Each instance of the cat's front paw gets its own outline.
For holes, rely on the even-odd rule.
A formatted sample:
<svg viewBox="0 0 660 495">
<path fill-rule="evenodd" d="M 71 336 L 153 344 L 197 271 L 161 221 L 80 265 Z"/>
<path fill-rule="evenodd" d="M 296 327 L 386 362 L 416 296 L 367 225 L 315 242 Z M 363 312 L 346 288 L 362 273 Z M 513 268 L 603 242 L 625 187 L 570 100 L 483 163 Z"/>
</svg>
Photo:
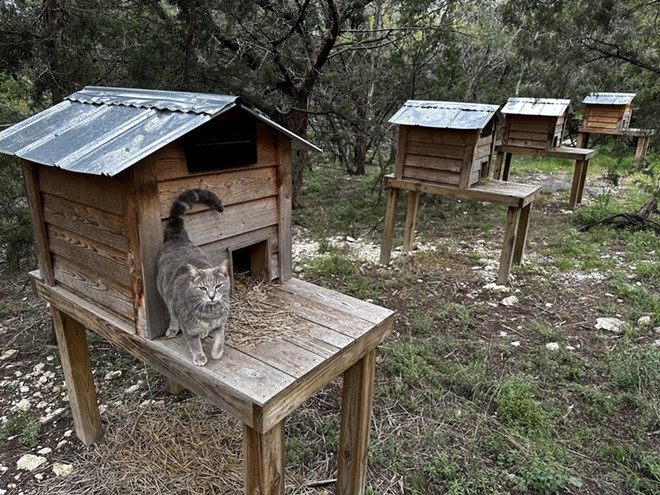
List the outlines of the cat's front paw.
<svg viewBox="0 0 660 495">
<path fill-rule="evenodd" d="M 208 363 L 207 362 L 207 357 L 203 354 L 198 354 L 194 356 L 193 357 L 193 363 L 198 366 L 203 366 Z"/>
</svg>

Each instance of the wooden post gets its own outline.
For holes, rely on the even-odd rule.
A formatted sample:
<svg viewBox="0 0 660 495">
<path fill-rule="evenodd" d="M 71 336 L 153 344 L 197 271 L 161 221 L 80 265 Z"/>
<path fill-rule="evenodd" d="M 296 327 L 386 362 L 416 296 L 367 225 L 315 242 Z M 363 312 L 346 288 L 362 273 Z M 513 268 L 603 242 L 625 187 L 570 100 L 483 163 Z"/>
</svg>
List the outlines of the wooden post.
<svg viewBox="0 0 660 495">
<path fill-rule="evenodd" d="M 419 200 L 419 191 L 408 190 L 408 195 L 407 212 L 406 216 L 404 234 L 403 251 L 406 252 L 413 250 L 414 232 Z"/>
<path fill-rule="evenodd" d="M 279 278 L 280 282 L 284 282 L 292 277 L 292 241 L 291 226 L 292 204 L 292 161 L 291 157 L 292 151 L 291 142 L 290 138 L 278 134 L 277 143 L 278 173 L 278 209 L 279 213 L 278 240 L 279 268 Z"/>
<path fill-rule="evenodd" d="M 504 162 L 504 167 L 503 167 L 501 180 L 508 181 L 509 177 L 510 167 L 512 159 L 512 153 L 505 153 Z"/>
<path fill-rule="evenodd" d="M 634 162 L 636 167 L 641 167 L 643 166 L 650 139 L 650 136 L 646 135 L 647 136 L 639 136 L 637 142 Z"/>
<path fill-rule="evenodd" d="M 575 165 L 570 196 L 569 203 L 569 209 L 575 209 L 576 205 L 581 202 L 582 196 L 589 160 L 576 160 Z"/>
<path fill-rule="evenodd" d="M 502 249 L 499 269 L 497 281 L 498 285 L 504 285 L 507 283 L 510 273 L 514 256 L 513 255 L 516 244 L 516 239 L 521 212 L 521 208 L 510 206 L 508 209 Z"/>
<path fill-rule="evenodd" d="M 383 238 L 381 246 L 380 263 L 385 265 L 389 263 L 393 242 L 395 220 L 396 218 L 396 210 L 398 203 L 399 189 L 394 187 L 389 187 L 388 199 L 384 224 Z"/>
<path fill-rule="evenodd" d="M 521 264 L 524 254 L 529 225 L 532 202 L 522 208 L 518 224 L 518 228 L 512 262 L 514 264 Z"/>
<path fill-rule="evenodd" d="M 79 322 L 53 306 L 51 309 L 54 327 L 56 333 L 61 363 L 66 384 L 76 433 L 79 439 L 88 446 L 102 438 L 102 430 L 99 411 L 97 406 L 96 395 L 84 326 Z"/>
<path fill-rule="evenodd" d="M 344 372 L 341 419 L 340 442 L 338 460 L 338 478 L 336 488 L 336 495 L 363 495 L 365 489 L 366 471 L 373 395 L 376 351 L 372 349 L 364 357 L 350 368 Z"/>
<path fill-rule="evenodd" d="M 493 178 L 499 180 L 501 176 L 501 171 L 504 154 L 503 152 L 498 152 L 496 157 L 494 169 L 493 167 Z"/>
<path fill-rule="evenodd" d="M 285 452 L 284 421 L 280 421 L 266 433 L 260 433 L 247 425 L 243 424 L 243 457 L 246 495 L 285 495 Z"/>
</svg>

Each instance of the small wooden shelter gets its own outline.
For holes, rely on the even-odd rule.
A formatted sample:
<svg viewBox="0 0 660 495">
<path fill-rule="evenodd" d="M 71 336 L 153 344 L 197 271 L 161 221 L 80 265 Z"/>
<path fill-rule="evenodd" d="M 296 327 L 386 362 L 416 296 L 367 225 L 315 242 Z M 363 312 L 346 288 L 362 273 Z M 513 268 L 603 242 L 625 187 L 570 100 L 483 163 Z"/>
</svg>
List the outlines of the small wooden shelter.
<svg viewBox="0 0 660 495">
<path fill-rule="evenodd" d="M 584 114 L 582 126 L 596 132 L 600 130 L 621 130 L 629 127 L 632 116 L 634 93 L 617 93 L 595 92 L 586 96 L 583 101 L 584 105 Z"/>
<path fill-rule="evenodd" d="M 640 167 L 644 162 L 651 138 L 655 133 L 654 129 L 630 128 L 635 93 L 612 93 L 598 92 L 587 95 L 583 101 L 585 105 L 584 114 L 582 125 L 578 130 L 577 145 L 587 147 L 590 134 L 616 135 L 629 137 L 637 140 L 635 155 L 635 164 Z"/>
<path fill-rule="evenodd" d="M 388 122 L 399 125 L 397 158 L 395 176 L 399 179 L 413 179 L 454 186 L 464 189 L 478 182 L 483 177 L 487 176 L 499 122 L 499 106 L 495 105 L 453 102 L 409 100 Z"/>
<path fill-rule="evenodd" d="M 173 389 L 187 388 L 238 418 L 243 424 L 245 493 L 285 495 L 285 418 L 323 386 L 343 375 L 343 392 L 337 474 L 337 493 L 346 495 L 364 493 L 377 345 L 392 332 L 393 311 L 291 278 L 291 149 L 318 150 L 315 146 L 293 134 L 235 96 L 129 89 L 87 87 L 56 105 L 0 133 L 0 151 L 21 158 L 40 268 L 30 274 L 37 294 L 50 304 L 76 435 L 88 445 L 103 435 L 85 332 L 87 328 L 163 373 Z M 162 229 L 173 201 L 180 192 L 193 187 L 209 188 L 221 198 L 226 208 L 222 214 L 198 204 L 184 218 L 191 239 L 218 261 L 229 258 L 234 272 L 244 272 L 268 282 L 268 307 L 287 309 L 295 319 L 295 336 L 267 339 L 246 347 L 226 344 L 224 356 L 201 367 L 193 365 L 184 337 L 160 338 L 166 331 L 166 311 L 156 288 L 157 254 L 162 243 Z"/>
<path fill-rule="evenodd" d="M 565 125 L 572 110 L 570 99 L 531 98 L 511 97 L 500 110 L 505 117 L 506 123 L 502 142 L 503 146 L 521 147 L 534 149 L 549 150 L 561 146 Z"/>
<path fill-rule="evenodd" d="M 162 239 L 161 225 L 168 216 L 171 203 L 182 191 L 196 186 L 216 191 L 226 207 L 224 214 L 197 205 L 185 220 L 190 237 L 219 262 L 229 256 L 235 271 L 241 270 L 266 280 L 291 278 L 289 192 L 284 171 L 289 170 L 292 147 L 313 150 L 319 149 L 286 130 L 260 112 L 233 96 L 93 87 L 86 87 L 57 105 L 0 133 L 0 152 L 13 154 L 22 159 L 36 236 L 39 270 L 46 283 L 63 286 L 133 325 L 135 333 L 152 339 L 165 334 L 166 314 L 155 286 L 157 258 Z"/>
<path fill-rule="evenodd" d="M 391 123 L 399 125 L 397 158 L 395 173 L 385 176 L 385 185 L 389 190 L 380 260 L 384 264 L 389 263 L 393 242 L 396 211 L 400 189 L 408 190 L 408 205 L 404 230 L 403 251 L 410 251 L 412 247 L 420 192 L 505 205 L 508 211 L 497 283 L 506 284 L 513 264 L 522 262 L 532 204 L 539 192 L 540 187 L 488 179 L 488 175 L 500 117 L 498 105 L 412 100 L 408 102 L 390 119 Z"/>
</svg>

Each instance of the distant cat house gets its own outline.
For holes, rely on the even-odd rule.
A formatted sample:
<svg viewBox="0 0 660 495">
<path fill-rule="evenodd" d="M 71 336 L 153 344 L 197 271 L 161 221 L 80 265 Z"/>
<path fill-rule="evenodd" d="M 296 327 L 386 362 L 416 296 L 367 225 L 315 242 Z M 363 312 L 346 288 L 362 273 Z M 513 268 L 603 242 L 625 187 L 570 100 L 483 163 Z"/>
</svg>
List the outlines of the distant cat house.
<svg viewBox="0 0 660 495">
<path fill-rule="evenodd" d="M 425 181 L 465 189 L 479 182 L 481 178 L 487 176 L 489 168 L 499 121 L 498 106 L 494 105 L 456 102 L 409 100 L 388 121 L 399 126 L 398 142 L 395 178 Z"/>
<path fill-rule="evenodd" d="M 513 97 L 508 99 L 500 111 L 505 115 L 506 124 L 502 141 L 503 145 L 550 151 L 554 148 L 561 146 L 565 127 L 569 117 L 573 112 L 570 100 L 566 99 L 536 98 L 529 98 Z"/>
<path fill-rule="evenodd" d="M 596 132 L 599 130 L 623 130 L 629 127 L 632 116 L 634 93 L 610 93 L 601 92 L 597 93 L 591 93 L 584 98 L 583 103 L 585 104 L 583 121 L 582 126 Z"/>
<path fill-rule="evenodd" d="M 135 328 L 135 332 L 148 338 L 160 337 L 166 331 L 166 313 L 156 290 L 156 257 L 162 241 L 162 224 L 174 199 L 184 190 L 195 187 L 211 189 L 221 198 L 225 208 L 223 215 L 197 205 L 185 220 L 191 239 L 219 262 L 229 257 L 233 272 L 243 272 L 268 280 L 291 278 L 291 199 L 290 182 L 292 149 L 320 150 L 272 121 L 269 117 L 234 96 L 117 88 L 87 87 L 58 104 L 0 133 L 0 152 L 21 158 L 35 235 L 40 274 L 46 284 L 62 286 Z"/>
</svg>

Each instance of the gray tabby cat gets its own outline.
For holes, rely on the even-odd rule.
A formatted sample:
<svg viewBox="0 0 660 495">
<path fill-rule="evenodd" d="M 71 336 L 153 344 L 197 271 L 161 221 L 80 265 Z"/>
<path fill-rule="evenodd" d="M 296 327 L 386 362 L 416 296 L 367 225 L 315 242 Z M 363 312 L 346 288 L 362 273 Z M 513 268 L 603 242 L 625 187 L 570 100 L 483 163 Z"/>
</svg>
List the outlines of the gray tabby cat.
<svg viewBox="0 0 660 495">
<path fill-rule="evenodd" d="M 202 339 L 210 335 L 213 339 L 211 356 L 215 361 L 223 356 L 225 336 L 224 327 L 229 314 L 230 294 L 230 278 L 228 272 L 228 260 L 223 261 L 220 265 L 214 266 L 202 250 L 190 241 L 184 226 L 184 215 L 196 202 L 204 202 L 222 213 L 223 207 L 219 198 L 213 192 L 203 189 L 191 189 L 182 193 L 171 206 L 170 215 L 164 234 L 164 243 L 159 254 L 157 282 L 158 289 L 169 311 L 170 321 L 166 336 L 176 336 L 181 330 L 192 353 L 193 364 L 203 366 L 208 362 L 202 346 Z"/>
</svg>

